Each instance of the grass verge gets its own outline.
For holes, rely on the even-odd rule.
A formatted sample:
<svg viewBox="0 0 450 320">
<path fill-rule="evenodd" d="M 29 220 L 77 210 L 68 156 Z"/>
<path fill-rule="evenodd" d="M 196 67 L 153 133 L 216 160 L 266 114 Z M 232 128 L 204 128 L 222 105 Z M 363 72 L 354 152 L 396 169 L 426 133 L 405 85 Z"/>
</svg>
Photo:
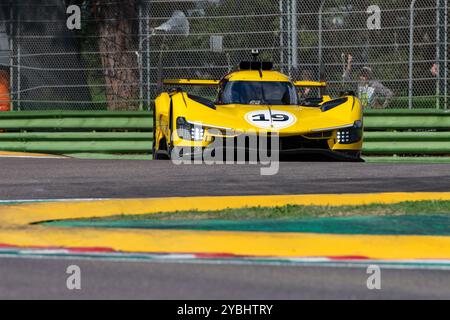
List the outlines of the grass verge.
<svg viewBox="0 0 450 320">
<path fill-rule="evenodd" d="M 259 207 L 236 209 L 230 209 L 218 211 L 198 211 L 168 212 L 155 214 L 141 215 L 120 215 L 103 218 L 84 219 L 85 222 L 101 222 L 112 221 L 110 222 L 125 220 L 129 221 L 160 220 L 170 221 L 181 220 L 229 220 L 233 221 L 252 220 L 256 219 L 261 220 L 272 220 L 316 218 L 337 217 L 399 216 L 408 215 L 450 215 L 450 201 L 421 201 L 419 202 L 404 202 L 396 204 L 374 204 L 362 206 L 346 206 L 340 207 L 318 206 L 286 206 L 270 208 L 264 207 Z"/>
</svg>

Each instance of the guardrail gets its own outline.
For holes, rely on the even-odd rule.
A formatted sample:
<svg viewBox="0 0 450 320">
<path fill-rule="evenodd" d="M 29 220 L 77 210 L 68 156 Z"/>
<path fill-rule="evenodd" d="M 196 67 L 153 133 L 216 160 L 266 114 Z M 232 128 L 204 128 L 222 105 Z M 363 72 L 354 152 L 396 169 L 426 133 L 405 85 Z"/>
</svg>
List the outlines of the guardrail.
<svg viewBox="0 0 450 320">
<path fill-rule="evenodd" d="M 99 111 L 97 112 L 10 112 L 0 113 L 0 129 L 11 131 L 25 131 L 36 130 L 53 132 L 57 132 L 73 130 L 82 131 L 98 131 L 127 130 L 134 131 L 138 130 L 147 131 L 151 130 L 153 124 L 152 113 L 148 112 L 109 112 Z"/>
<path fill-rule="evenodd" d="M 412 111 L 404 110 L 371 110 L 366 112 L 365 117 L 365 134 L 364 155 L 450 155 L 450 111 L 426 110 L 416 110 Z"/>
<path fill-rule="evenodd" d="M 5 130 L 0 135 L 0 150 L 7 151 L 48 153 L 55 154 L 90 153 L 123 154 L 146 154 L 151 153 L 153 136 L 153 124 L 152 113 L 147 112 L 14 112 L 0 113 L 0 129 Z"/>
<path fill-rule="evenodd" d="M 436 110 L 428 110 L 370 110 L 365 112 L 365 125 L 366 131 L 378 131 L 401 130 L 418 130 L 422 129 L 433 130 L 450 131 L 450 110 L 446 111 Z"/>
<path fill-rule="evenodd" d="M 151 112 L 9 112 L 0 114 L 0 144 L 0 150 L 7 151 L 30 152 L 38 152 L 58 154 L 91 153 L 120 154 L 151 154 L 153 135 L 152 131 L 153 121 Z M 366 132 L 365 137 L 364 154 L 370 156 L 415 155 L 450 155 L 450 112 L 431 110 L 417 110 L 413 111 L 397 110 L 371 110 L 366 112 L 365 119 Z"/>
</svg>

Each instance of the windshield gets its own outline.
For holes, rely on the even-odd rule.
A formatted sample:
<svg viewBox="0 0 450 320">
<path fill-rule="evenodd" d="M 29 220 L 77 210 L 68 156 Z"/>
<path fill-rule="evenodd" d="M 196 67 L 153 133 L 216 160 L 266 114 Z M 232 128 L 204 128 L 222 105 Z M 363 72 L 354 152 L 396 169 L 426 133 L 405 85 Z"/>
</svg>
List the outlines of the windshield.
<svg viewBox="0 0 450 320">
<path fill-rule="evenodd" d="M 298 105 L 298 96 L 295 87 L 289 82 L 261 82 L 239 81 L 232 81 L 224 84 L 221 91 L 219 99 L 223 104 L 236 104 L 259 105 Z"/>
</svg>

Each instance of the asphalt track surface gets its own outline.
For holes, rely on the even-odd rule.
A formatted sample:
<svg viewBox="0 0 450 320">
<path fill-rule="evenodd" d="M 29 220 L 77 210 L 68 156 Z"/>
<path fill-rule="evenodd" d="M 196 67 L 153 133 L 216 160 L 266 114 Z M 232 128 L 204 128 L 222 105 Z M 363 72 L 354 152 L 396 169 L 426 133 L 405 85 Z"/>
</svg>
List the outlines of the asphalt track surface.
<svg viewBox="0 0 450 320">
<path fill-rule="evenodd" d="M 368 290 L 367 285 L 367 274 L 365 268 L 330 268 L 271 266 L 252 265 L 248 266 L 159 263 L 98 261 L 11 259 L 5 258 L 0 260 L 1 283 L 0 288 L 0 299 L 152 299 L 201 300 L 223 299 L 227 300 L 332 299 L 450 299 L 450 279 L 448 271 L 387 270 L 381 269 L 381 290 Z M 66 270 L 69 265 L 78 265 L 81 270 L 81 291 L 69 291 L 66 286 L 67 275 Z"/>
<path fill-rule="evenodd" d="M 192 165 L 176 166 L 167 161 L 76 160 L 0 158 L 0 200 L 50 199 L 109 198 L 129 198 L 191 196 L 256 195 L 360 193 L 385 192 L 431 192 L 450 191 L 450 165 L 384 164 L 349 163 L 280 163 L 279 174 L 272 176 L 261 176 L 260 166 L 252 165 L 224 165 L 220 166 Z"/>
<path fill-rule="evenodd" d="M 268 266 L 258 265 L 224 265 L 161 263 L 122 261 L 87 261 L 11 258 L 0 258 L 0 299 L 243 299 L 450 299 L 450 271 L 412 270 L 382 270 L 382 291 L 371 291 L 366 288 L 366 269 Z M 274 176 L 260 176 L 260 166 L 205 166 L 201 165 L 175 166 L 170 162 L 36 159 L 0 158 L 0 200 L 164 197 L 185 196 L 300 194 L 396 192 L 450 192 L 450 165 L 335 163 L 281 163 L 280 172 Z M 66 268 L 74 263 L 82 268 L 82 291 L 68 291 L 65 285 L 67 277 Z"/>
</svg>

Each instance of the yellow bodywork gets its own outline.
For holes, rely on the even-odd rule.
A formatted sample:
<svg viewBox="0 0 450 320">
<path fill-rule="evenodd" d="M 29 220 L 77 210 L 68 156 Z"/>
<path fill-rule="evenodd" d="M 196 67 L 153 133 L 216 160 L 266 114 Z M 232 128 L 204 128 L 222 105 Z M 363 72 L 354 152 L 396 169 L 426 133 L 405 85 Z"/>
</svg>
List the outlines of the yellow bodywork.
<svg viewBox="0 0 450 320">
<path fill-rule="evenodd" d="M 252 105 L 230 104 L 225 105 L 215 104 L 209 107 L 197 99 L 192 99 L 189 94 L 180 90 L 174 90 L 160 94 L 156 100 L 155 115 L 155 152 L 168 151 L 175 147 L 206 147 L 214 141 L 214 137 L 222 133 L 228 137 L 237 136 L 244 132 L 267 133 L 277 133 L 281 137 L 298 137 L 302 139 L 317 140 L 327 140 L 328 152 L 347 151 L 357 153 L 361 151 L 363 143 L 362 139 L 354 144 L 340 144 L 337 138 L 338 131 L 353 126 L 358 122 L 362 124 L 362 108 L 359 100 L 353 96 L 340 97 L 348 100 L 344 103 L 324 112 L 321 107 L 333 101 L 329 96 L 323 94 L 321 102 L 314 106 L 290 105 Z M 174 86 L 183 86 L 187 85 L 219 87 L 222 82 L 244 81 L 259 82 L 288 82 L 297 87 L 307 87 L 322 88 L 326 87 L 326 83 L 322 82 L 300 81 L 292 82 L 288 76 L 276 71 L 254 71 L 250 70 L 233 72 L 227 75 L 221 80 L 193 80 L 183 79 L 165 80 L 164 84 Z M 261 128 L 248 121 L 248 115 L 253 113 L 264 112 L 287 114 L 291 119 L 288 126 L 279 128 Z M 190 141 L 181 139 L 178 135 L 176 128 L 178 118 L 183 118 L 190 123 L 204 128 L 204 136 L 202 141 Z"/>
</svg>

